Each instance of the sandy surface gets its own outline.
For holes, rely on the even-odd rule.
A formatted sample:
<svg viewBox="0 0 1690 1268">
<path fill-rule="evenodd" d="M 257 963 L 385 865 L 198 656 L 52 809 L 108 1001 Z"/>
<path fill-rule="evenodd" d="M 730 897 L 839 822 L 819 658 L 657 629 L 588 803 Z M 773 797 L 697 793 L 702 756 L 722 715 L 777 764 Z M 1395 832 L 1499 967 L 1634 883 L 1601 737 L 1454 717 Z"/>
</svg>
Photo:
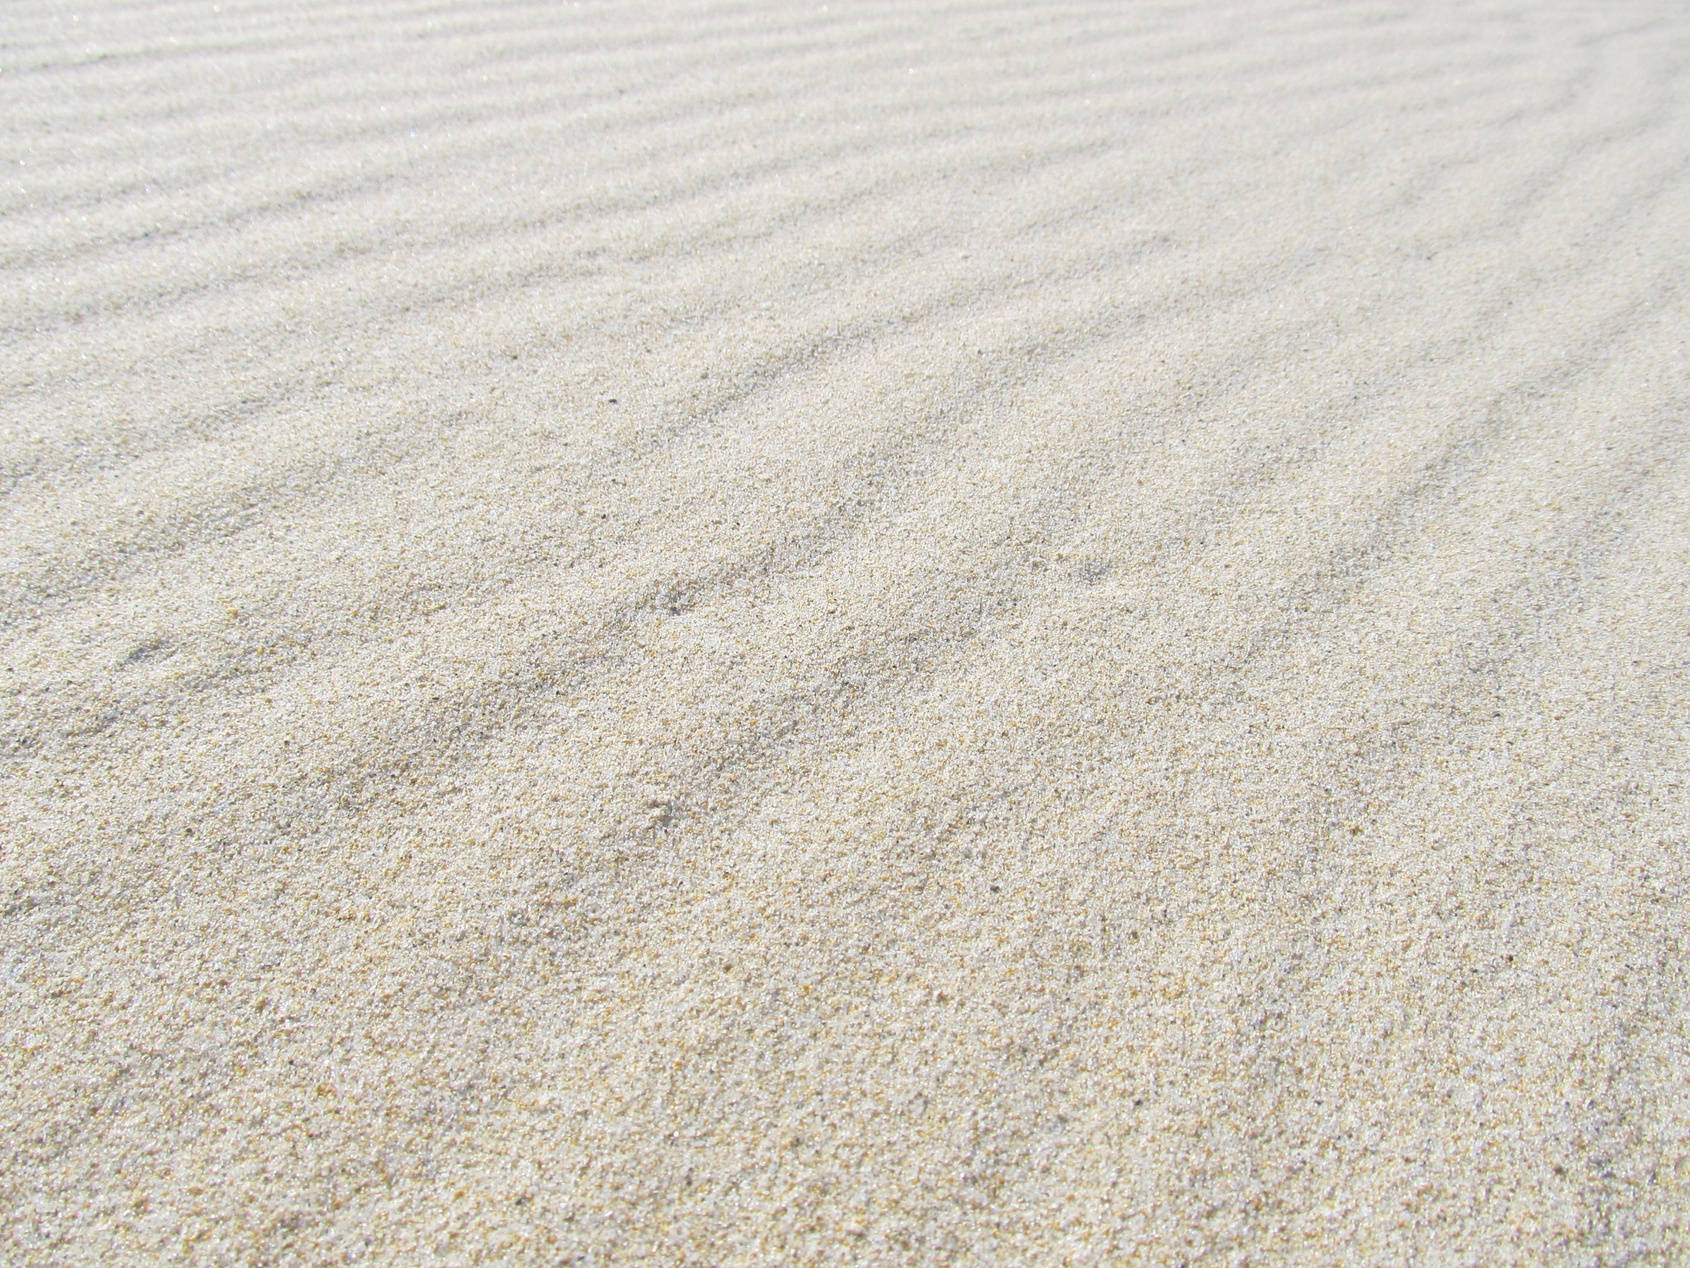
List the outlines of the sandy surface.
<svg viewBox="0 0 1690 1268">
<path fill-rule="evenodd" d="M 8 1264 L 193 1263 L 1666 1263 L 1690 1254 L 1690 426 L 1690 12 L 1679 2 L 1007 4 L 7 3 L 0 13 L 0 646 L 0 1260 Z"/>
</svg>

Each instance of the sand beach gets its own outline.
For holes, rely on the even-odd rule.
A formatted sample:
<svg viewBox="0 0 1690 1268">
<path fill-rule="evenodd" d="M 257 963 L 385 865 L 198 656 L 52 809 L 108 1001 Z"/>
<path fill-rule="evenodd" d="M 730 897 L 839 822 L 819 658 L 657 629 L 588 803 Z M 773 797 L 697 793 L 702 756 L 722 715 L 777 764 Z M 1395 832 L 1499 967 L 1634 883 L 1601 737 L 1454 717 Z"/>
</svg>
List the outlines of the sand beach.
<svg viewBox="0 0 1690 1268">
<path fill-rule="evenodd" d="M 632 3 L 495 0 L 7 0 L 0 33 L 0 1263 L 84 1264 L 1674 1264 L 1690 1255 L 1690 14 L 1670 0 L 1233 0 Z"/>
</svg>

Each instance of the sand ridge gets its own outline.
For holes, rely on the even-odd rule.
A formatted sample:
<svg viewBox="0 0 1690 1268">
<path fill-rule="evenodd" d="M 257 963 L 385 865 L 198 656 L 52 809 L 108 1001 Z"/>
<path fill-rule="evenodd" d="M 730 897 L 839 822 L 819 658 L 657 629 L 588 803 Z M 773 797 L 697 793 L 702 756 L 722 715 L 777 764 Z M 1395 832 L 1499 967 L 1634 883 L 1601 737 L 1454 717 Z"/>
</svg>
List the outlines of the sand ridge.
<svg viewBox="0 0 1690 1268">
<path fill-rule="evenodd" d="M 1666 1263 L 1684 1255 L 1690 1172 L 1684 916 L 1690 548 L 1683 225 L 1690 222 L 1690 20 L 1664 2 L 778 5 L 14 4 L 0 16 L 0 499 L 0 947 L 9 986 L 0 1013 L 0 1256 L 9 1262 Z"/>
</svg>

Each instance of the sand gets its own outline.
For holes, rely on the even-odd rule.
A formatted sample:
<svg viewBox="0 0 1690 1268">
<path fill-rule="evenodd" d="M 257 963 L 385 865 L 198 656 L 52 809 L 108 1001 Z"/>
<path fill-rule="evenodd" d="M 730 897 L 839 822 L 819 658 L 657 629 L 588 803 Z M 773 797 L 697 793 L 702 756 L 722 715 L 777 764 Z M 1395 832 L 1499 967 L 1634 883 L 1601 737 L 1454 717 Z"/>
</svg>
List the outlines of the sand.
<svg viewBox="0 0 1690 1268">
<path fill-rule="evenodd" d="M 0 1261 L 7 1263 L 1666 1264 L 1690 1257 L 1690 427 L 1690 13 L 1676 0 L 997 4 L 138 3 L 10 0 L 0 12 L 0 647 Z"/>
</svg>

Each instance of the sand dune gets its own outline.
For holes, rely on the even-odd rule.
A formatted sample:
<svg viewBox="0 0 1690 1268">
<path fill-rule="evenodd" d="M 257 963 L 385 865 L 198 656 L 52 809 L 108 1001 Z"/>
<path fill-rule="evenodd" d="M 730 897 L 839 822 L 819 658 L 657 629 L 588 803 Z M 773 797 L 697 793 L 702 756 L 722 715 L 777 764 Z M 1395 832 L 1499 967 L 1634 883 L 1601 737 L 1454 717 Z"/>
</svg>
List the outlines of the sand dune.
<svg viewBox="0 0 1690 1268">
<path fill-rule="evenodd" d="M 1690 1041 L 1685 958 L 1690 750 L 1690 299 L 1690 14 L 1667 0 L 995 4 L 50 3 L 14 0 L 0 14 L 0 626 L 0 957 L 0 1258 L 9 1263 L 1668 1263 L 1690 1253 Z"/>
</svg>

